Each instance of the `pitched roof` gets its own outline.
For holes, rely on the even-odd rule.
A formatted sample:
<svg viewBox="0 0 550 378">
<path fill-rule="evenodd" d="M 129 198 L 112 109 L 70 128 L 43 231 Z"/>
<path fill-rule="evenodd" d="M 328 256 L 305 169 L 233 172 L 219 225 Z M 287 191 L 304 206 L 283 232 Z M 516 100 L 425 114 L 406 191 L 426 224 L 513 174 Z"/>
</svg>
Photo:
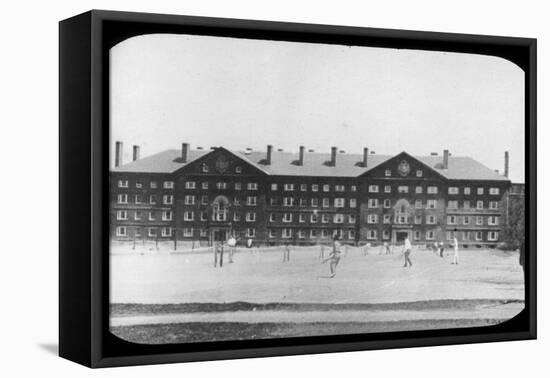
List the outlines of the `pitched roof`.
<svg viewBox="0 0 550 378">
<path fill-rule="evenodd" d="M 229 151 L 259 169 L 271 175 L 290 176 L 349 177 L 356 177 L 370 170 L 394 157 L 394 155 L 369 154 L 368 159 L 368 167 L 361 167 L 363 156 L 359 154 L 337 153 L 336 167 L 331 167 L 327 163 L 331 159 L 331 154 L 308 152 L 304 153 L 304 164 L 300 166 L 296 164 L 299 154 L 294 152 L 272 151 L 271 165 L 265 165 L 266 153 L 258 151 L 246 153 L 242 151 Z M 441 169 L 442 156 L 412 156 L 450 180 L 487 180 L 508 181 L 508 179 L 470 157 L 450 156 L 448 169 Z M 190 163 L 213 151 L 210 150 L 190 150 L 187 163 L 183 163 L 179 160 L 181 151 L 177 150 L 167 150 L 112 169 L 113 172 L 156 173 L 172 173 Z"/>
</svg>

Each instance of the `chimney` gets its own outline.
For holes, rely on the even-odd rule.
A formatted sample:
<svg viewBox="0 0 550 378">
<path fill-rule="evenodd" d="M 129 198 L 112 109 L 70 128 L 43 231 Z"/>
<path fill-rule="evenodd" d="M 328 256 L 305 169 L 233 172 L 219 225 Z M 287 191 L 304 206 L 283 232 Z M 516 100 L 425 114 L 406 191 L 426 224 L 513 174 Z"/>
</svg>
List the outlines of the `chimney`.
<svg viewBox="0 0 550 378">
<path fill-rule="evenodd" d="M 188 159 L 189 149 L 189 144 L 187 143 L 182 143 L 181 154 L 181 162 L 186 163 Z"/>
<path fill-rule="evenodd" d="M 438 156 L 438 153 L 436 152 L 431 152 L 430 155 L 433 156 Z"/>
<path fill-rule="evenodd" d="M 133 161 L 139 160 L 140 156 L 140 147 L 138 145 L 134 145 L 133 148 Z"/>
<path fill-rule="evenodd" d="M 336 161 L 337 147 L 333 146 L 331 149 L 331 157 L 330 166 L 336 167 Z"/>
<path fill-rule="evenodd" d="M 117 141 L 115 145 L 116 146 L 115 155 L 115 167 L 118 167 L 122 165 L 123 161 L 123 143 L 119 141 Z"/>
<path fill-rule="evenodd" d="M 266 165 L 271 165 L 272 161 L 272 157 L 273 147 L 272 145 L 268 145 L 267 148 Z"/>
<path fill-rule="evenodd" d="M 368 161 L 368 157 L 369 149 L 365 147 L 363 150 L 363 164 L 362 162 L 363 167 L 367 167 Z"/>
<path fill-rule="evenodd" d="M 298 164 L 299 166 L 303 166 L 304 162 L 304 154 L 305 148 L 304 146 L 300 146 L 299 149 L 299 157 Z"/>
<path fill-rule="evenodd" d="M 509 152 L 507 151 L 505 151 L 504 162 L 504 175 L 507 179 L 509 175 Z"/>
<path fill-rule="evenodd" d="M 449 159 L 449 150 L 445 149 L 443 152 L 443 169 L 448 169 Z"/>
</svg>

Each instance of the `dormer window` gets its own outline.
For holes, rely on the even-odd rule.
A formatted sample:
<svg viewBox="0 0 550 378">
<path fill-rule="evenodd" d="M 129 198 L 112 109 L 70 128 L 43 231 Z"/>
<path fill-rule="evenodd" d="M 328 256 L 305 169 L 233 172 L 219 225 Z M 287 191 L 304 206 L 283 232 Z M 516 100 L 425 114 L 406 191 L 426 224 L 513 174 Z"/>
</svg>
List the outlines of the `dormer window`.
<svg viewBox="0 0 550 378">
<path fill-rule="evenodd" d="M 385 171 L 385 176 L 387 177 L 391 177 L 391 170 L 387 169 Z"/>
<path fill-rule="evenodd" d="M 423 177 L 423 171 L 421 170 L 417 170 L 416 172 L 416 176 L 419 177 Z"/>
<path fill-rule="evenodd" d="M 207 173 L 209 172 L 209 168 L 207 164 L 203 163 L 202 166 L 202 171 L 203 173 Z"/>
<path fill-rule="evenodd" d="M 242 167 L 240 166 L 236 166 L 235 171 L 235 172 L 239 174 L 242 173 Z"/>
</svg>

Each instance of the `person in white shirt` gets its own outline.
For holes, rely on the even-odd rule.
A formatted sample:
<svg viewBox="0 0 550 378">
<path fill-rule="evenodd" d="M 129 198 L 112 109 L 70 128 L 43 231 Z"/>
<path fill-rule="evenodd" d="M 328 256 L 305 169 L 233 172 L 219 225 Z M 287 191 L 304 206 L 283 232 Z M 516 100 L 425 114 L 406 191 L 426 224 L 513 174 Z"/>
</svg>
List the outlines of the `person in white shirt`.
<svg viewBox="0 0 550 378">
<path fill-rule="evenodd" d="M 410 255 L 412 250 L 412 246 L 408 237 L 409 236 L 407 236 L 404 241 L 403 249 L 404 259 L 405 259 L 405 263 L 403 267 L 407 267 L 408 266 L 412 267 L 412 262 L 410 258 Z"/>
<path fill-rule="evenodd" d="M 456 229 L 453 233 L 452 245 L 454 249 L 453 261 L 452 264 L 454 264 L 458 265 L 459 263 L 459 247 L 458 242 L 456 236 Z"/>
<path fill-rule="evenodd" d="M 235 237 L 232 236 L 228 239 L 227 244 L 229 248 L 229 263 L 233 263 L 233 256 L 235 252 L 236 248 L 236 244 L 237 242 L 235 238 Z"/>
</svg>

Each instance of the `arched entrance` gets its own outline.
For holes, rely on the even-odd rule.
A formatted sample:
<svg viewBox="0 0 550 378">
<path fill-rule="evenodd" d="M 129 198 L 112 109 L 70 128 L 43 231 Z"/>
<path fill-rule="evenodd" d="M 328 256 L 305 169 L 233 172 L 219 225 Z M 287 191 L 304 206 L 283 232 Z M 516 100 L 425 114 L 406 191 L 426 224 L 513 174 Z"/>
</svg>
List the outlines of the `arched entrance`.
<svg viewBox="0 0 550 378">
<path fill-rule="evenodd" d="M 228 198 L 222 195 L 218 195 L 213 201 L 211 207 L 211 220 L 209 224 L 209 234 L 210 244 L 224 242 L 228 239 L 231 227 L 231 223 L 229 221 L 229 210 L 230 204 Z"/>
<path fill-rule="evenodd" d="M 406 237 L 412 240 L 412 220 L 414 217 L 414 209 L 409 202 L 405 199 L 399 199 L 395 204 L 393 208 L 392 240 L 392 242 L 394 245 L 403 243 Z"/>
</svg>

